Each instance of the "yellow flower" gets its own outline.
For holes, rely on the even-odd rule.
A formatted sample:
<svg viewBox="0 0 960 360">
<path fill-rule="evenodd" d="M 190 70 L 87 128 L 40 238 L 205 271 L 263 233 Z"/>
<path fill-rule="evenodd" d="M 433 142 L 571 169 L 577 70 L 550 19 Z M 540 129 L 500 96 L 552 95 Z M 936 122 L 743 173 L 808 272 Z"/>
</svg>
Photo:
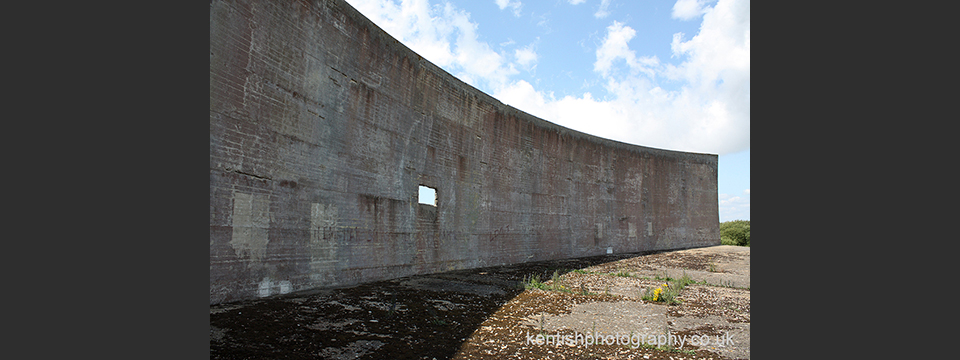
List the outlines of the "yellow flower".
<svg viewBox="0 0 960 360">
<path fill-rule="evenodd" d="M 653 301 L 659 301 L 660 297 L 660 295 L 663 291 L 663 289 L 659 287 L 658 288 L 654 290 L 653 297 Z"/>
</svg>

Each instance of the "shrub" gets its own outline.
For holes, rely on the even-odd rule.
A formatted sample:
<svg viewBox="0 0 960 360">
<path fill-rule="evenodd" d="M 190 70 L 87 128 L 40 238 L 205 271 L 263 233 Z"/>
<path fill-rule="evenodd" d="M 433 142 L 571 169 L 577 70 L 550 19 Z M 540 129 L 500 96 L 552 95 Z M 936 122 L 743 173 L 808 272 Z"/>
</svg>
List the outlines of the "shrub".
<svg viewBox="0 0 960 360">
<path fill-rule="evenodd" d="M 735 241 L 733 240 L 729 237 L 725 236 L 721 236 L 721 244 L 724 245 L 740 245 Z"/>
<path fill-rule="evenodd" d="M 732 221 L 722 222 L 719 226 L 721 238 L 721 244 L 727 245 L 750 246 L 750 220 L 734 220 Z"/>
</svg>

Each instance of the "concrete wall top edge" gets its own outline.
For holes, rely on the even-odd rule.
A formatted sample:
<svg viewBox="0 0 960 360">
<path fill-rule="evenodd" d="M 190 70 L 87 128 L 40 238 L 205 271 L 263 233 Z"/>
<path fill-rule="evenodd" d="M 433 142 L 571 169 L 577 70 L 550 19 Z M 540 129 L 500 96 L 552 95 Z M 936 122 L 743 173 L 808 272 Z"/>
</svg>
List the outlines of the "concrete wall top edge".
<svg viewBox="0 0 960 360">
<path fill-rule="evenodd" d="M 506 104 L 481 90 L 461 80 L 417 53 L 393 37 L 349 4 L 342 0 L 327 0 L 327 1 L 342 5 L 345 12 L 355 21 L 363 26 L 375 29 L 377 31 L 370 31 L 371 35 L 385 38 L 383 44 L 391 44 L 395 51 L 405 54 L 408 58 L 417 58 L 420 65 L 445 81 L 456 84 L 458 89 L 465 89 L 473 95 L 482 98 L 504 115 L 512 115 L 529 122 L 541 128 L 558 131 L 562 134 L 590 141 L 606 147 L 617 148 L 671 158 L 682 158 L 691 160 L 716 163 L 718 156 L 717 154 L 682 151 L 657 148 L 623 142 L 616 140 L 600 137 L 562 126 L 548 120 L 543 119 Z"/>
</svg>

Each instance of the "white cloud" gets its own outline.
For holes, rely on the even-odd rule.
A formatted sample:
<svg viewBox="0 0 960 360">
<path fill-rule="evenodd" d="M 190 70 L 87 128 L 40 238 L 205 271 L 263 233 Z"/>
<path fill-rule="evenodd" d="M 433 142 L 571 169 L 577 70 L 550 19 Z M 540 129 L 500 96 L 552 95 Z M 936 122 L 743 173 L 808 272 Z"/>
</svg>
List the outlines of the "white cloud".
<svg viewBox="0 0 960 360">
<path fill-rule="evenodd" d="M 532 71 L 542 60 L 532 44 L 524 48 L 496 51 L 488 44 L 478 40 L 477 26 L 466 12 L 448 3 L 431 6 L 427 0 L 346 0 L 386 31 L 424 57 L 466 82 L 521 110 L 557 124 L 587 133 L 639 145 L 675 150 L 721 154 L 732 153 L 749 148 L 750 102 L 750 49 L 749 0 L 720 0 L 712 7 L 701 6 L 702 20 L 698 33 L 688 40 L 681 33 L 675 34 L 671 45 L 674 63 L 662 62 L 655 56 L 643 56 L 629 46 L 637 32 L 625 23 L 614 21 L 607 27 L 601 45 L 596 49 L 595 78 L 584 79 L 584 83 L 599 84 L 606 90 L 602 96 L 586 93 L 558 98 L 551 92 L 536 89 L 529 82 L 514 78 L 521 70 Z M 661 86 L 660 81 L 671 81 L 670 91 Z M 610 1 L 602 1 L 599 8 L 605 12 Z M 504 10 L 514 2 L 507 0 Z"/>
<path fill-rule="evenodd" d="M 581 4 L 582 3 L 586 1 L 587 0 L 568 0 L 569 3 L 573 5 Z"/>
<path fill-rule="evenodd" d="M 744 194 L 749 195 L 750 195 L 750 189 L 745 189 L 744 192 Z"/>
<path fill-rule="evenodd" d="M 619 59 L 623 59 L 630 70 L 634 72 L 641 72 L 651 77 L 655 76 L 654 68 L 659 65 L 659 61 L 655 56 L 649 57 L 637 57 L 634 51 L 629 49 L 628 43 L 636 34 L 635 30 L 616 21 L 614 21 L 612 25 L 607 28 L 608 32 L 601 47 L 596 50 L 597 60 L 594 65 L 594 70 L 599 72 L 605 77 L 610 75 L 613 62 Z"/>
<path fill-rule="evenodd" d="M 503 10 L 508 7 L 512 7 L 514 16 L 519 17 L 521 16 L 521 12 L 522 4 L 520 1 L 502 0 L 494 0 L 499 9 Z"/>
<path fill-rule="evenodd" d="M 597 11 L 595 12 L 594 16 L 599 19 L 600 19 L 604 18 L 610 14 L 608 10 L 608 8 L 610 4 L 610 0 L 602 0 Z"/>
<path fill-rule="evenodd" d="M 710 0 L 678 0 L 672 9 L 672 17 L 683 20 L 691 20 L 705 13 L 705 4 Z"/>
<path fill-rule="evenodd" d="M 718 194 L 719 204 L 718 202 L 719 217 L 721 222 L 736 220 L 750 220 L 750 201 L 749 197 L 744 198 L 737 196 L 732 197 L 728 194 Z"/>
<path fill-rule="evenodd" d="M 442 11 L 430 6 L 427 0 L 414 0 L 404 1 L 400 4 L 387 0 L 346 0 L 354 7 L 392 36 L 396 38 L 427 59 L 441 67 L 448 66 L 453 63 L 454 57 L 450 49 L 450 43 L 446 38 L 455 30 L 448 21 L 442 18 Z"/>
<path fill-rule="evenodd" d="M 539 19 L 537 23 L 537 26 L 542 28 L 544 32 L 548 34 L 552 33 L 552 29 L 549 24 L 550 22 L 550 13 L 548 12 L 549 13 L 545 13 L 538 16 Z"/>
<path fill-rule="evenodd" d="M 530 45 L 521 49 L 515 49 L 514 55 L 518 64 L 526 70 L 529 71 L 533 70 L 536 66 L 538 55 L 534 49 L 533 50 L 533 45 Z"/>
<path fill-rule="evenodd" d="M 740 202 L 741 198 L 738 196 L 734 196 L 728 198 L 719 200 L 719 204 L 722 206 L 725 206 L 733 204 Z"/>
<path fill-rule="evenodd" d="M 681 58 L 688 55 L 688 60 L 678 67 L 671 68 L 666 72 L 673 77 L 691 82 L 703 79 L 708 83 L 726 79 L 720 79 L 725 71 L 739 72 L 749 76 L 750 50 L 749 0 L 739 1 L 732 0 L 719 2 L 716 7 L 708 9 L 698 34 L 688 41 L 683 41 L 684 33 L 675 33 L 671 43 L 672 57 Z"/>
<path fill-rule="evenodd" d="M 594 65 L 594 70 L 602 73 L 605 77 L 609 73 L 613 60 L 619 58 L 623 58 L 629 63 L 630 59 L 636 58 L 634 52 L 629 49 L 627 42 L 633 38 L 636 34 L 635 30 L 616 21 L 607 28 L 607 34 L 601 46 L 597 49 L 596 53 L 597 59 Z"/>
<path fill-rule="evenodd" d="M 552 93 L 544 94 L 534 89 L 532 85 L 523 80 L 519 80 L 497 91 L 492 95 L 505 103 L 519 108 L 526 112 L 559 125 L 607 138 L 615 139 L 628 128 L 633 128 L 627 121 L 627 116 L 618 108 L 593 98 L 591 93 L 585 93 L 579 97 L 566 96 L 557 100 Z"/>
<path fill-rule="evenodd" d="M 686 42 L 681 34 L 675 35 L 673 57 L 682 60 L 678 65 L 661 63 L 655 56 L 639 56 L 628 45 L 637 32 L 625 24 L 615 21 L 607 27 L 603 43 L 597 48 L 594 68 L 608 94 L 602 98 L 595 98 L 589 93 L 557 99 L 550 93 L 539 92 L 527 83 L 514 82 L 494 95 L 503 102 L 555 123 L 595 135 L 635 144 L 675 150 L 723 154 L 737 152 L 749 147 L 750 106 L 749 101 L 750 66 L 749 59 L 749 0 L 720 0 L 715 7 L 705 9 L 699 33 Z M 679 82 L 677 90 L 666 90 L 657 82 L 663 79 Z"/>
<path fill-rule="evenodd" d="M 477 25 L 471 21 L 469 14 L 449 3 L 445 3 L 431 6 L 427 0 L 346 0 L 353 6 L 392 36 L 397 39 L 428 60 L 469 84 L 487 91 L 505 86 L 511 76 L 519 73 L 515 66 L 491 48 L 489 44 L 479 41 L 476 31 Z"/>
</svg>

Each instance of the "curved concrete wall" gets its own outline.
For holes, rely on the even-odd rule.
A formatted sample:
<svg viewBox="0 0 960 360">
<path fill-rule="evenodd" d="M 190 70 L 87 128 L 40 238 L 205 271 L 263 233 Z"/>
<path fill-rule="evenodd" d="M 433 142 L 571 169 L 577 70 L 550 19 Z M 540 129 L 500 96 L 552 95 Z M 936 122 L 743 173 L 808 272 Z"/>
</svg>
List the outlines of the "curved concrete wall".
<svg viewBox="0 0 960 360">
<path fill-rule="evenodd" d="M 320 287 L 344 285 L 447 270 L 602 254 L 718 245 L 717 156 L 661 150 L 622 143 L 577 132 L 537 118 L 506 105 L 451 76 L 405 47 L 341 0 L 303 1 L 212 1 L 210 18 L 210 304 Z M 418 204 L 418 186 L 437 188 L 437 206 Z"/>
</svg>

